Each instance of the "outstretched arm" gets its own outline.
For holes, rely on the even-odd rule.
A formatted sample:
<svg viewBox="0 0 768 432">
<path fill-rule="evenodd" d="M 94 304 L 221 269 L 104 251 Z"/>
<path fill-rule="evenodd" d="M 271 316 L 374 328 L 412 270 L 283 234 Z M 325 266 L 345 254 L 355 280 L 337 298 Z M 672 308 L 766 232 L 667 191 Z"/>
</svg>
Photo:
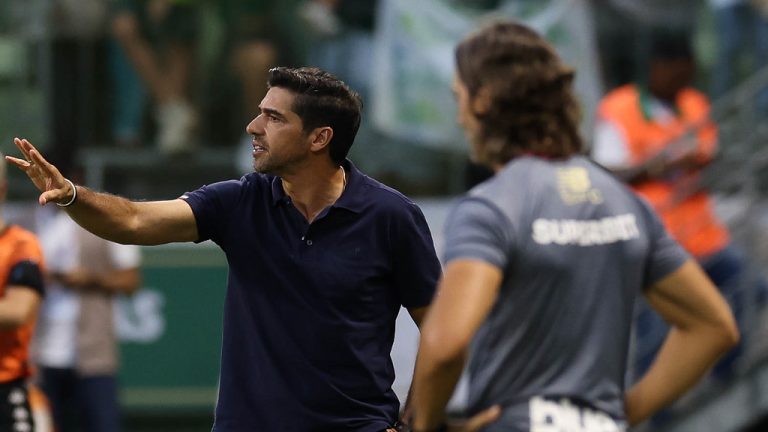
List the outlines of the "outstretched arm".
<svg viewBox="0 0 768 432">
<path fill-rule="evenodd" d="M 75 201 L 64 209 L 82 227 L 98 236 L 118 243 L 152 245 L 174 242 L 194 241 L 198 238 L 196 221 L 191 208 L 186 202 L 180 199 L 164 201 L 135 202 L 113 195 L 95 192 L 81 186 L 74 186 L 65 179 L 56 167 L 47 162 L 32 144 L 25 139 L 16 138 L 14 141 L 25 159 L 6 156 L 6 160 L 21 169 L 41 192 L 39 202 L 42 206 L 48 203 L 67 204 L 76 195 Z"/>
<path fill-rule="evenodd" d="M 729 306 L 698 265 L 689 259 L 681 268 L 652 286 L 645 293 L 650 304 L 672 327 L 651 368 L 627 393 L 625 399 L 626 416 L 631 425 L 639 423 L 676 399 L 695 384 L 715 363 L 718 358 L 739 341 L 739 333 Z"/>
</svg>

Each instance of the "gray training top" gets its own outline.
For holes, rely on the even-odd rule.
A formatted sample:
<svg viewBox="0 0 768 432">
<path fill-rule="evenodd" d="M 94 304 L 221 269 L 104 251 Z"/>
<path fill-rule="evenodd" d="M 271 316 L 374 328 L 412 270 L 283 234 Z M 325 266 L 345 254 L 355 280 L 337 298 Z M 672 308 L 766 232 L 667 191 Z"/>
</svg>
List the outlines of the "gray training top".
<svg viewBox="0 0 768 432">
<path fill-rule="evenodd" d="M 559 425 L 565 430 L 608 431 L 624 429 L 623 393 L 634 301 L 639 291 L 676 270 L 690 257 L 668 234 L 651 208 L 616 178 L 582 156 L 559 161 L 527 156 L 515 159 L 491 179 L 477 187 L 458 203 L 447 221 L 445 263 L 462 258 L 478 259 L 503 269 L 503 281 L 496 303 L 472 343 L 469 364 L 469 413 L 473 413 L 497 403 L 504 408 L 502 419 L 484 431 L 527 431 Z"/>
</svg>

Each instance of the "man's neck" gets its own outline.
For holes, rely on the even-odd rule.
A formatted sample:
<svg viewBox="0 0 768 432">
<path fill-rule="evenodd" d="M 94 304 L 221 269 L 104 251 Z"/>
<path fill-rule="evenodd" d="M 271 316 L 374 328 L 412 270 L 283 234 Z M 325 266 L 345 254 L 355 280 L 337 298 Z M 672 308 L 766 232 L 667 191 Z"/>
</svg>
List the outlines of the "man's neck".
<svg viewBox="0 0 768 432">
<path fill-rule="evenodd" d="M 331 164 L 325 164 L 316 168 L 306 167 L 295 174 L 281 176 L 283 188 L 286 193 L 291 199 L 293 204 L 305 217 L 310 223 L 327 207 L 336 202 L 344 191 L 346 174 L 342 167 Z"/>
</svg>

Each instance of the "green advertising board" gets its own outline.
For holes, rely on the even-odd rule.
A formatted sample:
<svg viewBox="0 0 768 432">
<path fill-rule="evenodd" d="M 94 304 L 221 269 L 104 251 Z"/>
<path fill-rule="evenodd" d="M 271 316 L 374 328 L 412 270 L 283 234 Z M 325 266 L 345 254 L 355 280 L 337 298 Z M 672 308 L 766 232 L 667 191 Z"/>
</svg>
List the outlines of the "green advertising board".
<svg viewBox="0 0 768 432">
<path fill-rule="evenodd" d="M 120 371 L 121 399 L 126 412 L 135 414 L 156 412 L 212 412 L 216 397 L 220 355 L 222 316 L 227 270 L 223 253 L 212 244 L 151 247 L 142 249 L 142 266 L 143 288 L 131 297 L 120 299 L 117 304 L 116 323 L 121 352 L 121 367 Z"/>
</svg>

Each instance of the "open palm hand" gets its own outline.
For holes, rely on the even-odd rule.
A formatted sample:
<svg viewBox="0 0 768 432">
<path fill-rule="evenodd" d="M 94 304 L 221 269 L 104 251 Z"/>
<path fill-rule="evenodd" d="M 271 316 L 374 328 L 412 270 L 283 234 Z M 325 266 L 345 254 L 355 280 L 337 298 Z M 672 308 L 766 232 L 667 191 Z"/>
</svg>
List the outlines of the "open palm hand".
<svg viewBox="0 0 768 432">
<path fill-rule="evenodd" d="M 66 181 L 64 177 L 55 166 L 47 162 L 35 147 L 26 139 L 15 138 L 14 142 L 21 152 L 24 158 L 22 159 L 10 156 L 5 156 L 6 160 L 21 169 L 30 179 L 37 188 L 42 192 L 39 198 L 39 202 L 42 206 L 49 202 L 67 202 L 74 192 L 70 183 Z"/>
</svg>

